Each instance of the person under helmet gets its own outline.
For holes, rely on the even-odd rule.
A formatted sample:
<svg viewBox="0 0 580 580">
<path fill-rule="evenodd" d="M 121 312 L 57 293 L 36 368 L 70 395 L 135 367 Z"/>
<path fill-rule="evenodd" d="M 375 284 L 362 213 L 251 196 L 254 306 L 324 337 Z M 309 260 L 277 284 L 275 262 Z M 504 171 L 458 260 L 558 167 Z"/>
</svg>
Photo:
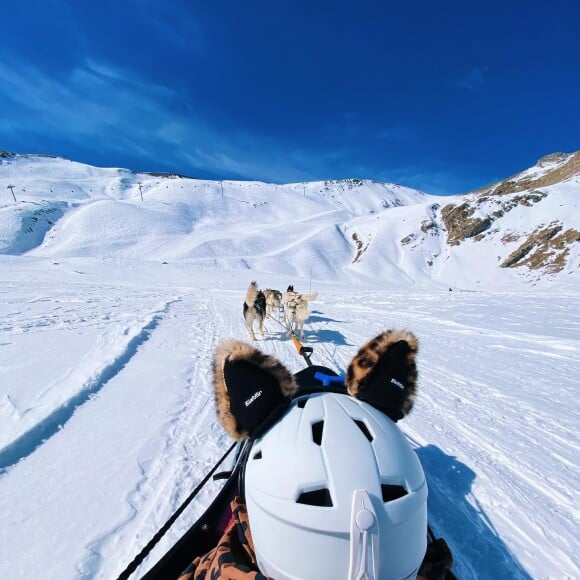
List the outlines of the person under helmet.
<svg viewBox="0 0 580 580">
<path fill-rule="evenodd" d="M 293 376 L 275 357 L 265 354 L 247 344 L 233 340 L 219 345 L 214 356 L 213 373 L 217 412 L 221 424 L 235 440 L 249 440 L 244 475 L 240 483 L 240 495 L 231 503 L 234 520 L 214 550 L 195 560 L 179 580 L 197 580 L 221 577 L 240 579 L 348 579 L 359 580 L 425 578 L 436 580 L 453 580 L 451 552 L 442 538 L 427 543 L 427 483 L 421 464 L 396 422 L 411 411 L 416 391 L 417 371 L 415 361 L 418 345 L 414 334 L 404 330 L 387 330 L 364 345 L 350 363 L 343 385 L 322 391 L 311 366 Z"/>
</svg>

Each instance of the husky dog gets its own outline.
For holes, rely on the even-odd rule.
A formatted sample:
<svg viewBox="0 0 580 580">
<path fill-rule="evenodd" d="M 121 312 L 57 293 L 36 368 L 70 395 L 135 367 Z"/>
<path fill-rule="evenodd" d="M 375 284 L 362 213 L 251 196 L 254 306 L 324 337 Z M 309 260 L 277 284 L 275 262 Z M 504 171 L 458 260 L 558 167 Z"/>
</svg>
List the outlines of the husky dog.
<svg viewBox="0 0 580 580">
<path fill-rule="evenodd" d="M 266 299 L 266 315 L 271 316 L 273 312 L 276 312 L 276 319 L 280 321 L 281 307 L 282 294 L 279 290 L 267 289 L 264 292 Z"/>
<path fill-rule="evenodd" d="M 246 325 L 252 339 L 256 340 L 253 328 L 254 321 L 258 321 L 258 329 L 260 334 L 264 337 L 263 324 L 266 313 L 266 298 L 263 292 L 258 289 L 255 281 L 250 283 L 243 306 L 243 313 Z"/>
<path fill-rule="evenodd" d="M 315 300 L 319 296 L 317 292 L 309 294 L 299 294 L 295 292 L 287 292 L 283 295 L 286 297 L 285 302 L 284 311 L 286 322 L 291 332 L 300 333 L 300 337 L 304 340 L 304 323 L 309 317 L 311 313 L 309 307 L 309 301 Z"/>
</svg>

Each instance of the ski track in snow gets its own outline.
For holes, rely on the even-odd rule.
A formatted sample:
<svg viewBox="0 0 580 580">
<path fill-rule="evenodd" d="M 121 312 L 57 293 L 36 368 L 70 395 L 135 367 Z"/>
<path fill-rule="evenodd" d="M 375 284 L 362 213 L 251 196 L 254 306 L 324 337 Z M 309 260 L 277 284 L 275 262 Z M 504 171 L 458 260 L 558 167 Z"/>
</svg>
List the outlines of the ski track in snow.
<svg viewBox="0 0 580 580">
<path fill-rule="evenodd" d="M 509 299 L 465 294 L 443 299 L 430 295 L 365 294 L 329 293 L 314 301 L 303 344 L 314 347 L 313 362 L 343 372 L 364 342 L 389 327 L 409 328 L 419 339 L 419 393 L 414 412 L 400 424 L 420 457 L 428 479 L 430 522 L 436 534 L 447 539 L 454 555 L 456 571 L 461 578 L 496 578 L 577 577 L 578 409 L 575 400 L 579 348 L 572 338 L 576 321 L 567 319 L 567 305 L 546 305 L 528 297 L 509 303 Z M 11 303 L 0 337 L 16 340 L 19 335 L 62 329 L 69 332 L 92 325 L 101 338 L 78 366 L 84 378 L 58 409 L 43 417 L 0 454 L 6 468 L 0 480 L 12 497 L 20 497 L 10 481 L 25 481 L 27 465 L 43 456 L 56 458 L 56 440 L 83 438 L 82 425 L 100 420 L 98 414 L 139 398 L 144 421 L 158 422 L 130 446 L 120 429 L 118 445 L 132 452 L 109 469 L 131 469 L 121 496 L 102 510 L 113 510 L 82 535 L 69 558 L 75 562 L 73 574 L 67 564 L 60 577 L 112 578 L 117 576 L 173 513 L 231 443 L 216 419 L 211 382 L 211 359 L 218 342 L 233 337 L 250 342 L 241 313 L 244 291 L 180 289 L 179 296 L 167 300 L 160 291 L 139 292 L 133 297 L 128 290 L 116 289 L 110 300 L 88 298 L 79 312 L 66 295 L 56 301 L 42 298 Z M 148 569 L 203 511 L 222 484 L 210 482 L 177 521 L 141 568 Z M 264 337 L 253 344 L 278 358 L 294 372 L 305 366 L 279 322 L 268 320 Z M 16 545 L 27 538 L 27 524 L 36 528 L 34 514 L 39 508 L 29 493 L 30 511 L 9 520 Z M 37 391 L 36 405 L 71 381 L 71 373 Z M 169 389 L 163 413 L 156 413 L 156 388 Z M 136 298 L 141 307 L 131 314 L 118 307 Z M 157 383 L 144 392 L 137 387 L 152 373 Z M 97 456 L 99 441 L 87 441 L 85 453 Z M 43 563 L 31 560 L 30 571 L 42 578 Z M 19 412 L 18 401 L 7 395 L 5 405 Z M 54 509 L 67 510 L 67 497 L 61 497 Z M 48 537 L 59 533 L 48 529 Z M 554 571 L 547 576 L 538 570 Z"/>
<path fill-rule="evenodd" d="M 164 455 L 165 448 L 160 452 L 160 460 L 152 464 L 149 455 L 152 451 L 145 446 L 145 452 L 144 459 L 137 458 L 142 478 L 136 485 L 134 489 L 128 492 L 126 498 L 129 515 L 112 528 L 89 543 L 86 548 L 88 554 L 78 567 L 80 576 L 93 578 L 102 577 L 101 569 L 103 562 L 102 552 L 106 547 L 108 542 L 118 542 L 128 535 L 126 530 L 138 514 L 143 515 L 150 506 L 144 504 L 144 500 L 147 496 L 147 490 L 149 486 L 156 487 L 155 482 L 167 467 L 167 461 Z M 163 318 L 159 316 L 153 330 L 159 325 L 167 322 L 167 318 L 176 316 L 170 309 L 182 300 L 178 299 L 167 303 Z M 149 498 L 153 505 L 161 508 L 165 503 L 163 495 L 164 488 L 160 488 L 158 494 Z M 172 446 L 174 436 L 170 433 L 164 447 Z M 136 533 L 136 539 L 147 534 L 147 527 L 144 533 Z M 142 352 L 142 356 L 147 356 L 146 352 Z M 129 544 L 133 550 L 133 545 Z"/>
<path fill-rule="evenodd" d="M 81 382 L 75 393 L 64 401 L 62 405 L 40 420 L 36 421 L 34 426 L 0 451 L 0 476 L 8 468 L 31 454 L 40 446 L 66 425 L 68 421 L 79 407 L 90 401 L 112 378 L 116 376 L 133 357 L 141 345 L 148 340 L 170 302 L 168 302 L 156 311 L 148 315 L 133 328 L 127 327 L 103 334 L 95 351 L 88 356 L 90 363 L 81 364 L 80 372 L 75 374 L 72 380 Z M 58 384 L 53 384 L 39 394 L 36 402 L 42 399 L 49 390 L 63 388 Z M 69 373 L 66 380 L 72 379 Z M 93 368 L 93 364 L 97 364 L 97 368 Z M 115 353 L 111 358 L 110 352 Z"/>
</svg>

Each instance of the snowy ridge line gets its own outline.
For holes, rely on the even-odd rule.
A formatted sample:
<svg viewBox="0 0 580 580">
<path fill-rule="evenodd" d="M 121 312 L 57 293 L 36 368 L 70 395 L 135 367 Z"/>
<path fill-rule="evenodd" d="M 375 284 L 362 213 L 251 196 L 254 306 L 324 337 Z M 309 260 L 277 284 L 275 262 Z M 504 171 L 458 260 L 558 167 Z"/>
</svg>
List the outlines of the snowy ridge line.
<svg viewBox="0 0 580 580">
<path fill-rule="evenodd" d="M 121 350 L 109 363 L 94 371 L 88 369 L 88 377 L 83 383 L 82 387 L 59 407 L 42 419 L 12 442 L 0 450 L 0 475 L 4 474 L 7 469 L 29 456 L 37 449 L 62 429 L 71 418 L 76 410 L 89 401 L 104 388 L 109 381 L 119 374 L 135 355 L 140 346 L 147 341 L 172 303 L 179 299 L 166 302 L 161 308 L 148 314 L 145 323 L 141 323 L 136 332 L 131 333 L 129 340 L 122 346 Z M 116 343 L 105 340 L 104 348 L 98 349 L 102 352 L 106 352 L 108 346 L 111 350 Z M 132 331 L 129 327 L 122 332 L 123 337 L 127 336 Z M 101 363 L 104 360 L 99 356 Z"/>
</svg>

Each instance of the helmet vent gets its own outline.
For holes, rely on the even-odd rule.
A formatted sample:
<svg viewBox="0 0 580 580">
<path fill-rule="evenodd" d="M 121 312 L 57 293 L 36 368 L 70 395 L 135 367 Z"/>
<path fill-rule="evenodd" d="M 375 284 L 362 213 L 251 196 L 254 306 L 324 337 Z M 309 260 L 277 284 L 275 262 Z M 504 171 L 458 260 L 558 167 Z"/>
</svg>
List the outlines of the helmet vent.
<svg viewBox="0 0 580 580">
<path fill-rule="evenodd" d="M 319 421 L 311 425 L 313 442 L 320 447 L 322 438 L 323 433 L 324 421 Z"/>
<path fill-rule="evenodd" d="M 373 441 L 373 437 L 369 430 L 364 421 L 360 420 L 353 420 L 370 443 L 371 442 Z"/>
<path fill-rule="evenodd" d="M 302 492 L 296 501 L 296 503 L 320 507 L 333 507 L 330 491 L 326 488 L 316 490 L 307 492 Z"/>
<path fill-rule="evenodd" d="M 298 407 L 303 409 L 305 407 L 308 400 L 308 398 L 303 398 L 297 402 L 297 407 Z"/>
<path fill-rule="evenodd" d="M 257 460 L 262 459 L 262 451 L 260 450 L 256 452 L 253 457 L 253 460 Z"/>
<path fill-rule="evenodd" d="M 382 496 L 383 502 L 386 503 L 398 499 L 407 495 L 407 490 L 403 487 L 399 485 L 383 484 L 381 486 Z"/>
</svg>

